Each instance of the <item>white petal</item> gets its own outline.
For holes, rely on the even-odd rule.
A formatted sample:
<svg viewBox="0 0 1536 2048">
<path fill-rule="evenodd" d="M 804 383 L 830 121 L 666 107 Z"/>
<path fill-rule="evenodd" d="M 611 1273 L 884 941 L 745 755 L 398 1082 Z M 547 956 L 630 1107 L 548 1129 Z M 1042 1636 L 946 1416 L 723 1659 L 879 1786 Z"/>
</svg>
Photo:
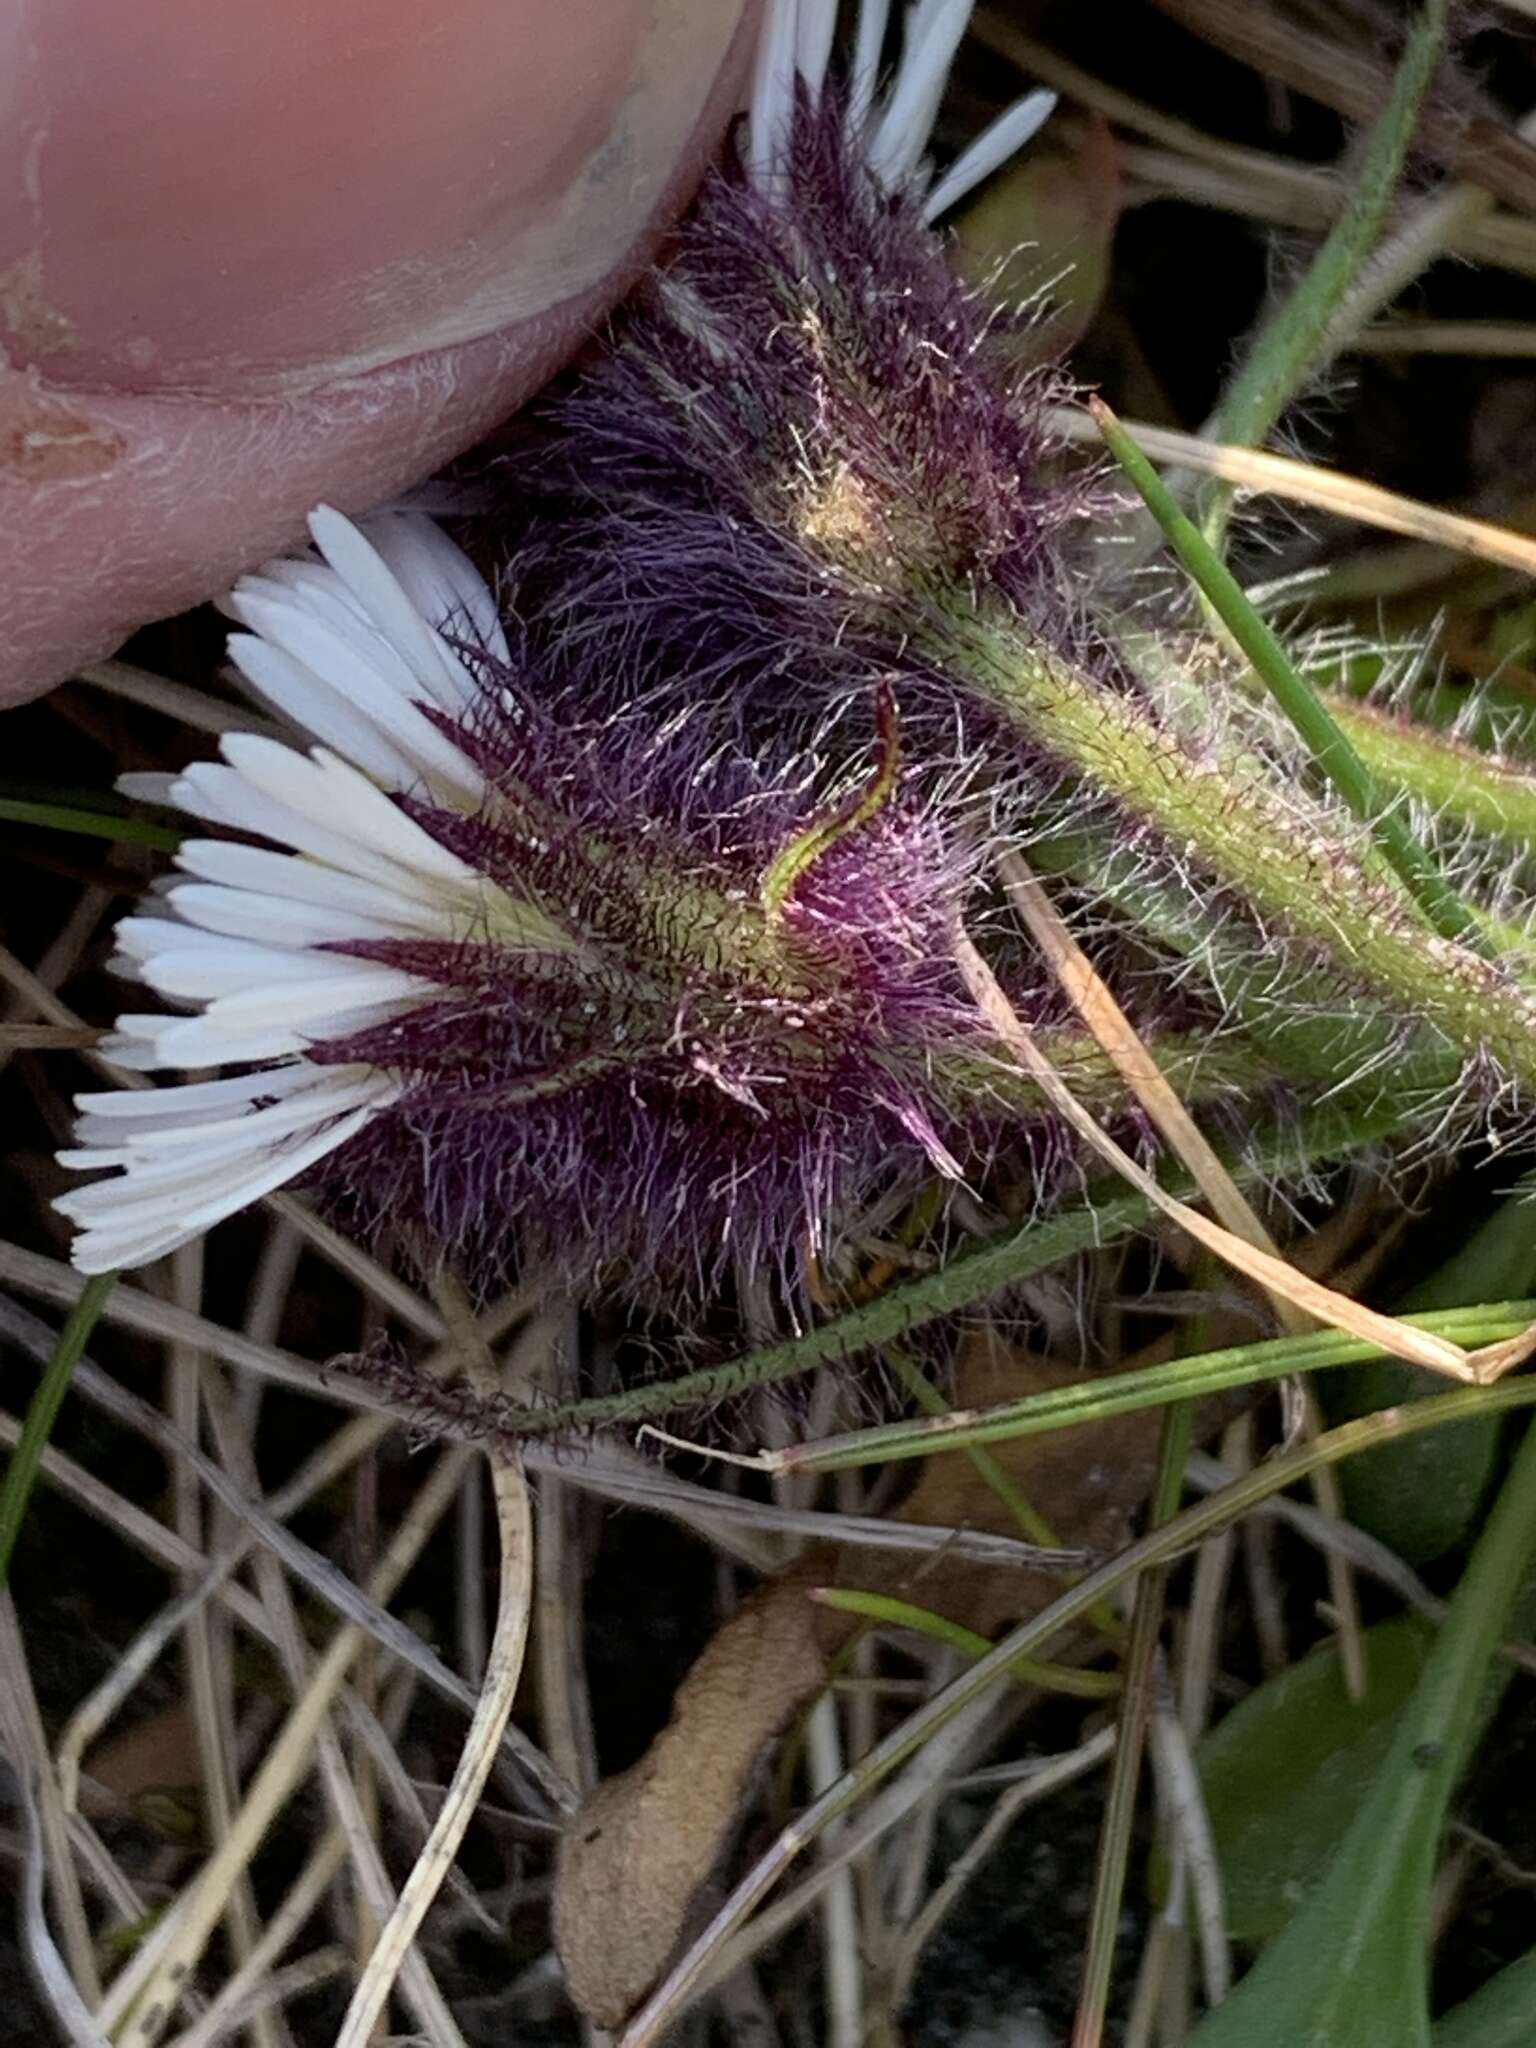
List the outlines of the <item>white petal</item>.
<svg viewBox="0 0 1536 2048">
<path fill-rule="evenodd" d="M 177 779 L 176 775 L 157 771 L 138 771 L 123 774 L 117 777 L 114 785 L 118 792 L 136 801 L 146 802 L 171 808 L 177 803 L 173 792 Z"/>
<path fill-rule="evenodd" d="M 408 869 L 443 880 L 463 882 L 473 879 L 473 871 L 400 811 L 366 777 L 323 748 L 315 748 L 308 759 L 275 741 L 252 735 L 231 735 L 220 746 L 225 759 L 257 791 L 322 826 Z"/>
<path fill-rule="evenodd" d="M 168 919 L 127 916 L 114 929 L 113 938 L 120 951 L 130 962 L 139 962 L 171 943 L 185 932 L 185 927 Z"/>
<path fill-rule="evenodd" d="M 334 1036 L 347 1025 L 331 1023 L 333 1018 L 346 1019 L 359 1010 L 396 1005 L 438 993 L 433 983 L 400 969 L 338 958 L 332 971 L 321 971 L 318 956 L 308 956 L 317 970 L 310 979 L 242 986 L 214 998 L 200 1021 L 214 1030 L 246 1031 L 269 1026 L 305 1027 L 310 1035 Z M 190 980 L 196 970 L 183 970 Z M 183 1029 L 184 1020 L 177 1020 L 177 1030 Z"/>
<path fill-rule="evenodd" d="M 922 209 L 925 222 L 932 223 L 1023 148 L 1041 128 L 1057 104 L 1058 94 L 1041 88 L 1024 95 L 978 134 L 929 193 Z"/>
<path fill-rule="evenodd" d="M 160 1121 L 179 1121 L 206 1113 L 219 1114 L 238 1103 L 286 1096 L 314 1084 L 321 1075 L 340 1074 L 352 1080 L 374 1070 L 360 1065 L 322 1069 L 305 1060 L 255 1073 L 147 1089 L 119 1089 L 83 1092 L 74 1097 L 75 1106 L 92 1126 L 101 1121 L 114 1125 L 140 1127 Z"/>
<path fill-rule="evenodd" d="M 206 1110 L 221 1111 L 235 1100 L 253 1100 L 265 1093 L 282 1093 L 307 1084 L 320 1070 L 300 1061 L 261 1073 L 224 1077 L 154 1089 L 108 1089 L 83 1091 L 72 1097 L 75 1108 L 83 1114 L 131 1123 L 176 1115 L 197 1115 Z"/>
<path fill-rule="evenodd" d="M 419 512 L 397 510 L 370 516 L 362 525 L 365 534 L 422 616 L 430 620 L 442 635 L 477 644 L 503 663 L 511 657 L 494 595 L 469 560 L 432 519 Z M 453 667 L 473 700 L 474 682 L 455 655 Z"/>
<path fill-rule="evenodd" d="M 789 135 L 794 102 L 795 61 L 798 38 L 799 0 L 769 0 L 759 32 L 750 103 L 747 158 L 752 182 L 762 188 L 771 182 L 781 167 Z"/>
<path fill-rule="evenodd" d="M 333 997 L 314 1001 L 309 1014 L 266 1018 L 241 1024 L 215 1006 L 201 1016 L 158 1018 L 150 1056 L 140 1063 L 146 1071 L 170 1068 L 188 1069 L 280 1059 L 307 1052 L 317 1041 L 360 1033 L 396 1019 L 411 1007 L 393 999 L 350 1008 L 342 1007 Z"/>
<path fill-rule="evenodd" d="M 330 507 L 320 506 L 310 516 L 309 527 L 317 546 L 356 603 L 403 659 L 419 685 L 443 709 L 455 713 L 465 704 L 467 675 L 436 630 L 454 607 L 440 599 L 431 611 L 407 590 L 393 568 L 386 562 L 367 530 L 361 530 Z M 395 537 L 401 552 L 418 555 L 418 568 L 433 579 L 433 561 L 420 541 L 420 526 L 431 526 L 423 520 Z"/>
<path fill-rule="evenodd" d="M 84 1233 L 73 1248 L 73 1263 L 82 1273 L 97 1274 L 150 1261 L 201 1235 L 208 1228 L 294 1178 L 359 1132 L 380 1106 L 371 1102 L 319 1131 L 305 1142 L 255 1161 L 248 1173 L 230 1178 L 215 1195 L 200 1204 L 135 1203 L 130 1176 L 125 1176 L 123 1207 L 113 1218 Z"/>
<path fill-rule="evenodd" d="M 425 878 L 400 864 L 371 853 L 356 840 L 256 788 L 243 774 L 223 764 L 204 762 L 189 767 L 176 783 L 175 802 L 189 814 L 297 849 L 317 861 L 368 878 L 383 887 L 407 895 L 431 895 L 431 887 Z"/>
<path fill-rule="evenodd" d="M 391 744 L 376 721 L 321 682 L 311 670 L 257 633 L 238 633 L 228 636 L 227 651 L 236 668 L 262 702 L 282 714 L 293 725 L 338 751 L 385 787 L 401 789 L 412 787 L 420 773 L 407 755 Z"/>
<path fill-rule="evenodd" d="M 387 739 L 390 754 L 402 756 L 412 772 L 387 771 L 381 779 L 398 788 L 408 788 L 422 775 L 458 799 L 475 806 L 484 796 L 484 780 L 468 759 L 416 706 L 421 686 L 401 656 L 369 626 L 358 623 L 345 633 L 303 604 L 237 589 L 233 605 L 242 622 L 289 659 L 287 664 L 256 661 L 242 636 L 231 636 L 230 653 L 255 684 L 297 723 L 324 740 L 332 739 L 324 724 L 344 736 L 333 742 L 347 756 L 359 716 Z M 366 741 L 354 762 L 371 774 L 379 749 Z"/>
<path fill-rule="evenodd" d="M 869 164 L 884 183 L 894 189 L 911 179 L 926 150 L 953 58 L 968 24 L 973 0 L 924 0 L 909 12 L 900 67 L 869 146 Z"/>
<path fill-rule="evenodd" d="M 837 22 L 837 0 L 800 0 L 796 32 L 795 62 L 797 74 L 807 91 L 813 105 L 818 102 L 823 88 Z"/>
<path fill-rule="evenodd" d="M 158 1056 L 156 1039 L 126 1028 L 131 1019 L 119 1017 L 117 1032 L 105 1035 L 96 1048 L 98 1056 L 108 1063 L 126 1072 L 150 1072 L 165 1064 Z M 166 1020 L 156 1019 L 158 1025 Z"/>
<path fill-rule="evenodd" d="M 381 974 L 398 974 L 398 969 L 373 967 L 363 962 L 353 963 L 353 974 L 344 977 L 339 971 L 320 975 L 315 954 L 261 946 L 200 931 L 193 936 L 208 942 L 204 947 L 183 946 L 156 953 L 139 965 L 139 978 L 162 997 L 184 1002 L 243 1001 L 259 992 L 264 1015 L 275 1019 L 294 987 L 313 988 L 321 979 L 326 987 L 339 992 L 353 980 L 360 984 Z"/>
<path fill-rule="evenodd" d="M 375 882 L 300 857 L 224 841 L 197 839 L 184 841 L 176 854 L 177 865 L 206 882 L 223 884 L 267 898 L 333 908 L 339 912 L 396 922 L 402 931 L 438 936 L 453 930 L 446 903 L 421 892 L 408 896 Z"/>
<path fill-rule="evenodd" d="M 873 103 L 889 12 L 889 0 L 863 0 L 859 12 L 850 78 L 848 105 L 849 124 L 855 135 L 862 129 Z"/>
<path fill-rule="evenodd" d="M 419 936 L 419 930 L 397 917 L 379 917 L 343 910 L 333 903 L 311 905 L 208 884 L 181 883 L 171 897 L 179 916 L 201 930 L 282 947 L 314 947 L 336 942 L 394 940 Z M 441 937 L 452 937 L 452 922 L 445 915 L 441 922 Z"/>
<path fill-rule="evenodd" d="M 267 1150 L 277 1141 L 369 1102 L 380 1101 L 397 1092 L 397 1085 L 375 1070 L 364 1070 L 360 1079 L 330 1081 L 326 1069 L 314 1069 L 319 1078 L 306 1090 L 258 1108 L 237 1106 L 231 1115 L 188 1120 L 146 1132 L 129 1126 L 118 1143 L 58 1154 L 62 1164 L 78 1167 L 112 1166 L 133 1169 L 143 1187 L 151 1185 L 151 1175 L 166 1180 L 253 1150 Z M 110 1193 L 115 1183 L 99 1182 L 60 1199 L 74 1203 Z M 358 1071 L 349 1067 L 336 1071 L 343 1075 Z"/>
</svg>

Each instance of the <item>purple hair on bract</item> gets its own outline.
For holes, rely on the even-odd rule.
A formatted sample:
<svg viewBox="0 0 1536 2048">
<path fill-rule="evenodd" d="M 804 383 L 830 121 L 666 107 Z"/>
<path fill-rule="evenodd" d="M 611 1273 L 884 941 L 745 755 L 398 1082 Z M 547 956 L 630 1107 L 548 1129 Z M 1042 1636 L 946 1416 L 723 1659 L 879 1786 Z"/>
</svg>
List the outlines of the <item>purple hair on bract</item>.
<svg viewBox="0 0 1536 2048">
<path fill-rule="evenodd" d="M 521 604 L 574 674 L 709 702 L 714 718 L 763 742 L 787 723 L 798 738 L 862 704 L 881 677 L 902 678 L 904 714 L 930 764 L 968 748 L 965 725 L 991 722 L 911 650 L 910 621 L 941 596 L 988 591 L 1030 622 L 1044 647 L 1087 661 L 1111 687 L 1131 687 L 1115 652 L 1086 615 L 1071 541 L 1100 501 L 1092 476 L 1054 463 L 1049 411 L 1067 392 L 1054 370 L 1020 367 L 1021 324 L 956 276 L 912 196 L 888 190 L 867 165 L 835 93 L 814 107 L 801 97 L 782 173 L 767 192 L 727 169 L 710 178 L 665 267 L 619 320 L 610 347 L 533 415 L 542 432 L 515 458 L 514 569 Z M 1055 786 L 1057 769 L 1041 761 L 1042 786 Z"/>
<path fill-rule="evenodd" d="M 1018 1115 L 1017 1094 L 953 967 L 953 936 L 971 863 L 958 840 L 913 806 L 898 787 L 890 725 L 869 784 L 830 808 L 759 774 L 744 755 L 699 755 L 631 713 L 596 719 L 519 687 L 512 673 L 485 658 L 481 711 L 457 740 L 485 774 L 490 794 L 476 815 L 400 800 L 412 819 L 489 881 L 529 896 L 572 940 L 567 952 L 518 953 L 487 930 L 456 941 L 357 941 L 337 949 L 424 977 L 442 992 L 406 1016 L 315 1048 L 317 1062 L 379 1066 L 402 1076 L 401 1095 L 325 1165 L 318 1182 L 331 1208 L 369 1233 L 397 1223 L 487 1282 L 516 1258 L 584 1277 L 600 1270 L 638 1290 L 703 1291 L 735 1259 L 793 1284 L 803 1257 L 872 1195 L 975 1169 Z M 1044 977 L 1035 1013 L 1059 1022 L 1062 1005 Z M 1057 1155 L 1059 1138 L 1038 1118 L 1026 1139 Z"/>
<path fill-rule="evenodd" d="M 719 170 L 651 285 L 617 322 L 611 344 L 542 407 L 515 471 L 522 498 L 505 535 L 521 612 L 562 674 L 597 697 L 618 683 L 662 713 L 685 707 L 766 756 L 841 758 L 875 687 L 891 680 L 901 696 L 912 785 L 940 813 L 953 786 L 986 793 L 994 823 L 1014 843 L 1078 841 L 1065 857 L 1091 898 L 1115 862 L 1122 872 L 1109 916 L 1140 921 L 1172 977 L 1187 969 L 1302 1081 L 1347 1087 L 1408 1042 L 1433 1070 L 1440 1109 L 1486 1097 L 1484 1042 L 1497 1042 L 1493 1065 L 1531 1085 L 1531 1003 L 1510 976 L 1464 948 L 1441 983 L 1420 970 L 1431 925 L 1395 876 L 1384 876 L 1370 832 L 1314 773 L 1289 726 L 1207 646 L 1138 644 L 1086 529 L 1103 500 L 1096 474 L 1057 461 L 1050 418 L 1064 383 L 1020 349 L 1021 323 L 953 274 L 913 186 L 878 174 L 866 132 L 837 91 L 797 91 L 770 177 Z M 1336 1047 L 1311 1027 L 1337 1015 L 1347 1026 Z"/>
</svg>

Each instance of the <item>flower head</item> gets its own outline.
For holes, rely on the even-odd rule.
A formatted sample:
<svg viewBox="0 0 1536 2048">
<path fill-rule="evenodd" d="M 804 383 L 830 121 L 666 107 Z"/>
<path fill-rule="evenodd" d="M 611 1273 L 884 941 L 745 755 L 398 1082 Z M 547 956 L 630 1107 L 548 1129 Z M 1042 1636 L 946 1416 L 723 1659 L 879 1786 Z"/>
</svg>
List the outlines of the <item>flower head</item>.
<svg viewBox="0 0 1536 2048">
<path fill-rule="evenodd" d="M 1085 611 L 1071 538 L 1097 500 L 1083 473 L 1056 464 L 1048 411 L 1064 391 L 1054 371 L 1019 369 L 1017 323 L 954 273 L 927 223 L 1040 125 L 1053 96 L 1029 93 L 930 187 L 926 155 L 932 118 L 970 9 L 964 0 L 924 0 L 907 11 L 902 60 L 883 92 L 876 90 L 886 8 L 863 6 L 847 82 L 828 76 L 828 6 L 793 0 L 768 9 L 744 163 L 709 180 L 669 262 L 618 324 L 610 349 L 542 410 L 548 434 L 515 481 L 529 518 L 517 531 L 519 594 L 577 673 L 709 694 L 712 716 L 763 737 L 788 720 L 798 742 L 852 706 L 856 718 L 882 676 L 901 675 L 905 719 L 924 728 L 923 758 L 931 760 L 967 708 L 914 650 L 911 626 L 939 594 L 990 592 L 1020 610 L 1048 648 L 1093 652 L 1101 669 L 1117 664 Z"/>
<path fill-rule="evenodd" d="M 124 1016 L 103 1052 L 126 1070 L 233 1069 L 212 1079 L 81 1096 L 79 1142 L 64 1163 L 108 1175 L 64 1197 L 81 1269 L 98 1272 L 155 1258 L 284 1182 L 306 1176 L 361 1228 L 398 1227 L 431 1253 L 461 1251 L 482 1275 L 521 1255 L 697 1282 L 736 1252 L 784 1272 L 859 1198 L 981 1159 L 1019 1104 L 953 969 L 951 941 L 971 860 L 900 788 L 895 710 L 877 705 L 861 774 L 830 798 L 720 745 L 703 755 L 687 720 L 662 729 L 621 705 L 601 715 L 530 689 L 473 569 L 426 519 L 397 513 L 357 527 L 324 510 L 312 522 L 318 553 L 272 564 L 233 592 L 231 655 L 256 694 L 320 742 L 306 751 L 266 736 L 230 734 L 217 763 L 199 764 L 148 791 L 221 828 L 180 847 L 178 880 L 118 929 L 120 964 L 169 1006 Z"/>
<path fill-rule="evenodd" d="M 573 685 L 623 686 L 663 708 L 704 701 L 717 728 L 790 753 L 814 746 L 836 759 L 881 681 L 898 680 L 914 787 L 941 807 L 958 762 L 1010 835 L 1077 839 L 1083 880 L 1129 854 L 1157 936 L 1231 998 L 1245 1026 L 1276 1045 L 1277 991 L 1309 990 L 1308 1005 L 1345 1016 L 1350 1050 L 1308 1061 L 1299 1078 L 1347 1084 L 1394 1044 L 1412 1042 L 1456 1095 L 1487 1097 L 1489 1072 L 1536 1090 L 1536 1001 L 1503 964 L 1441 939 L 1353 816 L 1207 648 L 1147 650 L 1146 620 L 1128 633 L 1123 594 L 1089 543 L 1100 486 L 1053 448 L 1052 406 L 1066 394 L 1050 371 L 1021 368 L 1016 321 L 952 273 L 930 216 L 1028 125 L 1022 105 L 932 188 L 924 161 L 930 121 L 968 9 L 958 0 L 920 0 L 906 11 L 902 61 L 883 95 L 875 90 L 887 9 L 864 5 L 850 69 L 830 77 L 826 8 L 784 0 L 769 10 L 744 161 L 710 180 L 668 263 L 617 326 L 612 345 L 542 409 L 546 437 L 518 479 L 534 517 L 511 531 L 523 612 Z M 1301 1062 L 1302 1033 L 1283 1031 L 1286 1059 Z"/>
</svg>

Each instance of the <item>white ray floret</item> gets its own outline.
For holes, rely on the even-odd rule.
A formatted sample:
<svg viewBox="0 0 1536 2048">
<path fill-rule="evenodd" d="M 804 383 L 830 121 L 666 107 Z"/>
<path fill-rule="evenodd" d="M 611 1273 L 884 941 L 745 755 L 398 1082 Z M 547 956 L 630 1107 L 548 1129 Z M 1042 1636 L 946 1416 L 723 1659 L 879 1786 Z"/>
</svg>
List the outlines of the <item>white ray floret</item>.
<svg viewBox="0 0 1536 2048">
<path fill-rule="evenodd" d="M 273 562 L 238 584 L 224 607 L 247 630 L 231 636 L 230 655 L 250 687 L 314 745 L 308 753 L 267 737 L 231 733 L 221 742 L 222 761 L 196 764 L 175 777 L 132 777 L 131 789 L 265 844 L 193 837 L 177 853 L 181 871 L 117 928 L 118 965 L 172 1007 L 122 1016 L 101 1054 L 128 1072 L 255 1065 L 258 1070 L 173 1085 L 79 1095 L 78 1145 L 59 1156 L 71 1169 L 108 1172 L 57 1203 L 79 1230 L 72 1255 L 79 1270 L 94 1274 L 155 1259 L 307 1170 L 351 1138 L 401 1093 L 401 1077 L 379 1066 L 316 1057 L 325 1044 L 401 1019 L 444 993 L 427 975 L 329 949 L 359 940 L 456 941 L 488 935 L 506 947 L 555 952 L 573 942 L 534 905 L 488 882 L 397 805 L 401 794 L 472 814 L 486 798 L 480 770 L 437 719 L 460 720 L 476 700 L 475 651 L 507 658 L 493 595 L 449 539 L 420 513 L 386 513 L 359 526 L 322 507 L 310 521 L 317 552 Z"/>
<path fill-rule="evenodd" d="M 860 138 L 870 167 L 888 188 L 924 194 L 923 216 L 932 223 L 1027 144 L 1055 108 L 1056 94 L 1042 88 L 1025 94 L 978 135 L 930 190 L 926 155 L 951 66 L 967 27 L 975 0 L 910 0 L 903 17 L 900 60 L 882 95 L 878 92 L 881 57 L 890 15 L 889 0 L 862 0 L 848 75 L 847 116 L 851 132 Z M 826 82 L 838 0 L 769 0 L 760 32 L 748 125 L 747 164 L 753 182 L 770 191 L 786 174 L 797 91 L 816 103 Z"/>
</svg>

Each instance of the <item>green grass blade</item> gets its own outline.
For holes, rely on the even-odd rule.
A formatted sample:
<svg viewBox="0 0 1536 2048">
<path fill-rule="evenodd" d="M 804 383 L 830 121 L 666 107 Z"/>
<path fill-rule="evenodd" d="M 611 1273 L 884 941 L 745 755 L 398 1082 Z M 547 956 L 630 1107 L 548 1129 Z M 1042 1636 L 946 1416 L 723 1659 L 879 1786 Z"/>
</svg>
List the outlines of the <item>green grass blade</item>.
<svg viewBox="0 0 1536 2048">
<path fill-rule="evenodd" d="M 787 1471 L 837 1470 L 963 1448 L 1093 1422 L 1178 1400 L 1198 1400 L 1236 1388 L 1379 1357 L 1379 1348 L 1336 1331 L 1328 1330 L 1219 1349 L 1131 1372 L 1108 1375 L 1022 1397 L 983 1410 L 953 1411 L 948 1417 L 911 1419 L 851 1432 L 824 1441 L 792 1446 L 776 1455 L 775 1465 Z M 1428 1312 L 1400 1319 L 1407 1325 L 1449 1338 L 1469 1348 L 1514 1338 L 1536 1320 L 1536 1300 Z"/>
<path fill-rule="evenodd" d="M 40 826 L 74 834 L 97 837 L 120 843 L 140 845 L 157 851 L 174 852 L 180 846 L 184 833 L 129 814 L 102 813 L 56 803 L 0 797 L 0 821 Z"/>
<path fill-rule="evenodd" d="M 1338 350 L 1337 317 L 1341 305 L 1360 278 L 1389 218 L 1421 109 L 1444 44 L 1450 0 L 1427 0 L 1407 33 L 1389 99 L 1371 131 L 1348 180 L 1346 204 L 1298 283 L 1260 328 L 1207 426 L 1210 439 L 1255 447 L 1265 439 L 1288 404 Z M 1231 486 L 1219 485 L 1209 495 L 1202 524 L 1207 538 L 1220 550 L 1231 510 Z"/>
<path fill-rule="evenodd" d="M 1090 408 L 1114 457 L 1137 490 L 1202 593 L 1305 742 L 1317 766 L 1354 815 L 1368 825 L 1382 853 L 1441 936 L 1464 941 L 1476 935 L 1476 922 L 1398 812 L 1388 806 L 1373 776 L 1325 704 L 1289 658 L 1274 632 L 1258 613 L 1209 542 L 1183 512 L 1153 466 L 1106 405 L 1095 399 Z"/>
<path fill-rule="evenodd" d="M 82 1354 L 117 1276 L 110 1274 L 90 1278 L 66 1322 L 24 1420 L 19 1440 L 0 1484 L 0 1588 L 7 1584 L 11 1559 L 44 1453 L 75 1367 Z"/>
<path fill-rule="evenodd" d="M 821 1606 L 858 1616 L 879 1627 L 907 1629 L 944 1644 L 972 1662 L 989 1653 L 993 1646 L 991 1639 L 949 1618 L 893 1596 L 841 1587 L 818 1587 L 811 1595 Z M 1021 1658 L 1013 1668 L 1013 1676 L 1020 1682 L 1079 1698 L 1102 1699 L 1115 1696 L 1121 1687 L 1117 1674 Z"/>
</svg>

